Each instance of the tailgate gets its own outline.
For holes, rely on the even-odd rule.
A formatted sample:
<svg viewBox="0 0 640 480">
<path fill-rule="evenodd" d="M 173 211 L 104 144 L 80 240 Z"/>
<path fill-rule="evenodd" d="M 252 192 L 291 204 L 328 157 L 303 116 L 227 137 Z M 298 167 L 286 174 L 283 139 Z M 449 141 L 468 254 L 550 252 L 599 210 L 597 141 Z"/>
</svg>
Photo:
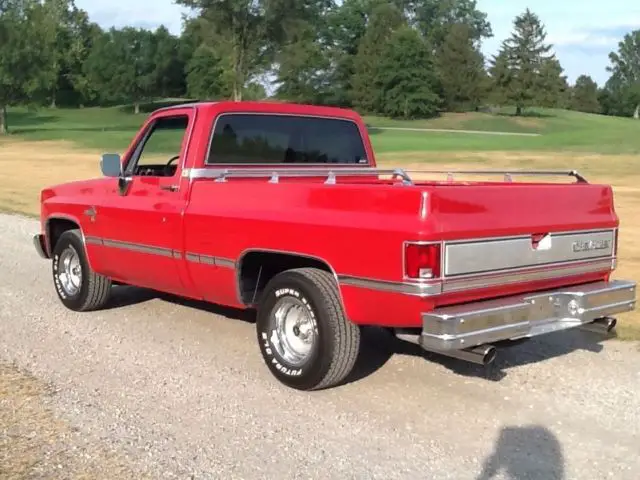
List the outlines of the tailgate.
<svg viewBox="0 0 640 480">
<path fill-rule="evenodd" d="M 608 272 L 613 268 L 616 251 L 618 220 L 614 210 L 612 189 L 608 186 L 584 184 L 533 184 L 515 183 L 485 184 L 478 183 L 435 186 L 429 189 L 428 214 L 425 219 L 434 235 L 443 240 L 441 266 L 443 294 L 537 281 L 542 289 L 544 281 L 567 279 L 570 284 L 581 276 L 590 281 L 596 273 Z"/>
</svg>

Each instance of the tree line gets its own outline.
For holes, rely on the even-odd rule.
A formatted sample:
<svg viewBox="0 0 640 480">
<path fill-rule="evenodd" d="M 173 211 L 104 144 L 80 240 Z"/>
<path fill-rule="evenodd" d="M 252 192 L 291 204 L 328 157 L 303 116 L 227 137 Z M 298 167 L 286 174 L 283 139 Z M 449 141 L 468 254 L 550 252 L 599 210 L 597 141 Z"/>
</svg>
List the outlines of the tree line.
<svg viewBox="0 0 640 480">
<path fill-rule="evenodd" d="M 486 14 L 478 9 L 476 0 L 344 0 L 339 4 L 334 0 L 174 0 L 176 4 L 191 8 L 192 15 L 184 19 L 180 36 L 172 35 L 164 25 L 154 30 L 132 27 L 103 29 L 71 0 L 0 0 L 0 132 L 7 130 L 6 107 L 21 104 L 75 107 L 132 104 L 137 113 L 142 102 L 160 98 L 229 99 L 261 99 L 267 97 L 265 79 L 274 86 L 273 97 L 281 100 L 356 108 L 359 112 L 401 118 L 432 117 L 444 111 L 469 111 L 494 106 L 513 106 L 518 116 L 531 107 L 555 107 L 611 115 L 638 116 L 640 108 L 640 30 L 627 34 L 610 57 L 610 79 L 601 88 L 587 75 L 580 76 L 571 86 L 546 37 L 545 26 L 537 15 L 528 9 L 514 19 L 512 32 L 496 54 L 486 59 L 481 52 L 482 42 L 494 35 Z"/>
</svg>

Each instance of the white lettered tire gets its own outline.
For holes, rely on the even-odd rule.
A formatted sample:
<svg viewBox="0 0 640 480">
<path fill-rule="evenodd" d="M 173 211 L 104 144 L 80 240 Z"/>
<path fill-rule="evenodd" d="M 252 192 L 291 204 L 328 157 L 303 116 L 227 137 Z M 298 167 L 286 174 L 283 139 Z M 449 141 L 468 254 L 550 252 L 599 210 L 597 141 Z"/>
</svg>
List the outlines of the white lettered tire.
<svg viewBox="0 0 640 480">
<path fill-rule="evenodd" d="M 54 287 L 60 300 L 68 309 L 80 312 L 100 309 L 105 305 L 109 298 L 111 287 L 111 280 L 92 271 L 88 263 L 80 230 L 75 229 L 66 231 L 62 234 L 53 248 L 52 257 L 52 271 Z"/>
<path fill-rule="evenodd" d="M 314 390 L 332 387 L 346 379 L 354 367 L 360 347 L 360 328 L 346 318 L 335 279 L 329 272 L 313 268 L 300 268 L 286 271 L 275 276 L 265 288 L 258 308 L 257 325 L 257 336 L 263 358 L 273 375 L 285 385 L 300 390 Z"/>
</svg>

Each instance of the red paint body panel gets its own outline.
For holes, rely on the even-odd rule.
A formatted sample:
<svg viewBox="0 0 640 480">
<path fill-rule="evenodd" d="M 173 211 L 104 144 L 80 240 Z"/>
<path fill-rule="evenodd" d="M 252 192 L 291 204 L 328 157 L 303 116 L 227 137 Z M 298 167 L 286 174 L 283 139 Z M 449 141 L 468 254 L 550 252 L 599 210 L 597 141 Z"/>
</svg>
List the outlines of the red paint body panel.
<svg viewBox="0 0 640 480">
<path fill-rule="evenodd" d="M 434 241 L 489 238 L 552 232 L 618 228 L 611 186 L 585 184 L 421 182 L 408 186 L 371 177 L 338 177 L 337 185 L 324 184 L 324 178 L 281 178 L 279 183 L 269 183 L 266 178 L 243 179 L 231 178 L 222 183 L 209 179 L 190 179 L 181 174 L 188 168 L 258 168 L 254 165 L 205 165 L 214 121 L 220 113 L 242 112 L 324 116 L 355 121 L 363 140 L 370 166 L 375 166 L 375 157 L 364 123 L 355 112 L 341 109 L 261 102 L 227 102 L 161 110 L 151 116 L 122 157 L 125 167 L 146 128 L 154 119 L 179 113 L 187 114 L 190 122 L 174 177 L 134 177 L 127 195 L 119 195 L 116 177 L 60 185 L 43 191 L 42 218 L 45 233 L 47 218 L 62 217 L 77 221 L 85 236 L 160 249 L 164 254 L 87 243 L 87 251 L 94 270 L 124 282 L 236 307 L 246 307 L 239 298 L 238 269 L 246 251 L 257 250 L 288 252 L 323 260 L 336 275 L 399 283 L 403 282 L 403 243 L 407 241 Z M 439 295 L 426 298 L 344 284 L 339 286 L 348 317 L 356 323 L 404 327 L 421 326 L 421 313 L 445 305 L 608 278 L 611 268 L 552 280 L 539 280 Z M 220 259 L 228 265 L 188 261 L 193 254 Z M 82 212 L 93 206 L 98 211 L 94 223 Z M 177 192 L 160 189 L 172 185 L 178 186 Z"/>
</svg>

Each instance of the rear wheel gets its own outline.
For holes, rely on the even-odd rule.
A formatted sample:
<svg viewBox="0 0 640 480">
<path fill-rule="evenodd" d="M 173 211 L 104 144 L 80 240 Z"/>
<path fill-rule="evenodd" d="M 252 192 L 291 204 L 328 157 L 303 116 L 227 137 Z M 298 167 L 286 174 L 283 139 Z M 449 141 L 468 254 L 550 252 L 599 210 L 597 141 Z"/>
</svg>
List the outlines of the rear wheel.
<svg viewBox="0 0 640 480">
<path fill-rule="evenodd" d="M 65 306 L 71 310 L 78 311 L 88 311 L 102 308 L 108 300 L 111 287 L 111 280 L 94 272 L 90 267 L 88 263 L 80 230 L 75 229 L 66 231 L 61 235 L 53 249 L 52 270 L 54 284 L 58 297 Z"/>
<path fill-rule="evenodd" d="M 257 335 L 262 355 L 272 374 L 285 385 L 300 390 L 312 390 L 332 387 L 343 381 L 354 368 L 360 345 L 360 328 L 346 318 L 342 306 L 337 285 L 333 276 L 325 271 L 312 268 L 300 268 L 286 271 L 274 277 L 265 288 L 258 310 L 257 323 Z"/>
</svg>

